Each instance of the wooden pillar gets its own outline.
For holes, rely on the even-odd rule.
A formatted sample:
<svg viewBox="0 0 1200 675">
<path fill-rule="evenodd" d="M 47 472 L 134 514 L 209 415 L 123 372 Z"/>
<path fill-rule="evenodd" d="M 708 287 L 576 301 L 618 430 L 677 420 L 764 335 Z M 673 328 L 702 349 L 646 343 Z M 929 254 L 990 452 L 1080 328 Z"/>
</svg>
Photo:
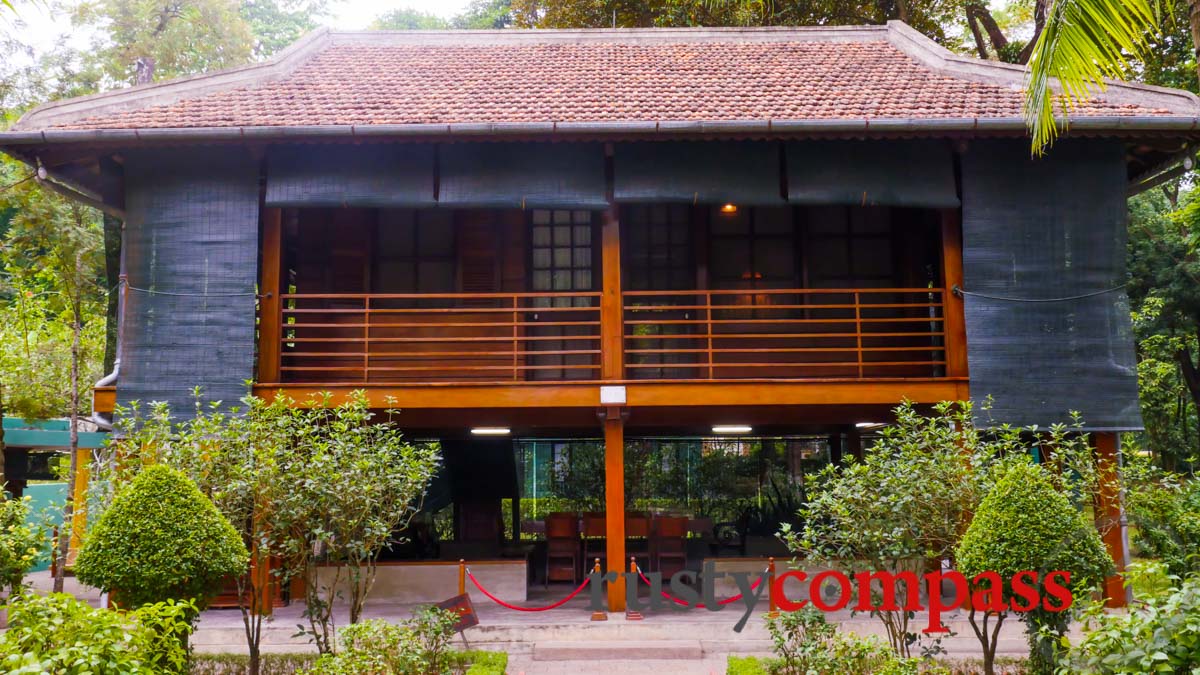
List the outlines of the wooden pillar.
<svg viewBox="0 0 1200 675">
<path fill-rule="evenodd" d="M 602 271 L 601 322 L 601 378 L 605 380 L 618 380 L 624 378 L 623 348 L 623 303 L 621 283 L 621 266 L 619 208 L 613 204 L 604 212 L 602 224 L 602 252 L 601 267 Z"/>
<path fill-rule="evenodd" d="M 1117 574 L 1105 580 L 1104 589 L 1106 607 L 1115 608 L 1127 606 L 1130 600 L 1130 592 L 1124 586 L 1123 574 L 1130 562 L 1127 521 L 1123 506 L 1123 497 L 1120 487 L 1120 446 L 1119 435 L 1113 431 L 1092 434 L 1092 445 L 1094 449 L 1100 481 L 1100 489 L 1095 506 L 1096 521 L 1109 554 L 1113 559 Z"/>
<path fill-rule="evenodd" d="M 263 233 L 262 238 L 259 331 L 258 378 L 259 383 L 277 383 L 280 378 L 281 355 L 282 305 L 280 295 L 282 287 L 281 281 L 282 233 L 281 212 L 280 208 L 266 208 L 263 213 Z"/>
<path fill-rule="evenodd" d="M 605 490 L 607 570 L 621 574 L 624 570 L 623 564 L 626 559 L 624 474 L 624 424 L 619 407 L 608 407 L 605 412 L 604 426 L 605 448 Z M 608 585 L 608 604 L 610 613 L 625 611 L 625 591 L 624 576 L 619 576 L 617 581 Z"/>
<path fill-rule="evenodd" d="M 954 287 L 963 287 L 963 276 L 961 212 L 957 209 L 943 211 L 941 225 L 942 254 L 941 258 L 942 282 L 945 293 L 943 298 L 944 336 L 946 371 L 947 377 L 966 377 L 968 373 L 967 346 L 963 298 L 953 292 Z"/>
</svg>

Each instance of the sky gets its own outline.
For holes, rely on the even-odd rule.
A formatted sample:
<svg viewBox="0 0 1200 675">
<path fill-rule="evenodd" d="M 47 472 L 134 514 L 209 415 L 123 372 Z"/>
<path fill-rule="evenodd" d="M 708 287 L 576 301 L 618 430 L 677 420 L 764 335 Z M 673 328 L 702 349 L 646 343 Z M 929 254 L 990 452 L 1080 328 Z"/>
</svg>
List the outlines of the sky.
<svg viewBox="0 0 1200 675">
<path fill-rule="evenodd" d="M 458 13 L 467 5 L 469 0 L 332 0 L 331 5 L 331 16 L 322 22 L 332 27 L 349 30 L 364 29 L 376 16 L 398 8 L 406 7 L 448 18 Z M 71 34 L 71 27 L 68 17 L 52 8 L 53 0 L 16 0 L 14 4 L 18 19 L 0 18 L 0 32 L 9 32 L 20 36 L 23 42 L 42 52 L 53 46 L 60 36 Z M 70 38 L 75 46 L 82 47 L 86 45 L 86 36 L 72 34 Z"/>
</svg>

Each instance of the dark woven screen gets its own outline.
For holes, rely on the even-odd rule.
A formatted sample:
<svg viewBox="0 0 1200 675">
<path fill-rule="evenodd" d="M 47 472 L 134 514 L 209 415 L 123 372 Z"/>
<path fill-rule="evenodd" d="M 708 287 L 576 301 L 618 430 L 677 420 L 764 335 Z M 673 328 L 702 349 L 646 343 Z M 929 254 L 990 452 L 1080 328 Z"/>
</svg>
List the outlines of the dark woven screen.
<svg viewBox="0 0 1200 675">
<path fill-rule="evenodd" d="M 734 203 L 744 205 L 767 205 L 783 203 L 780 174 L 780 145 L 768 142 L 642 142 L 618 144 L 614 150 L 614 196 L 617 201 L 629 202 L 680 203 Z"/>
<path fill-rule="evenodd" d="M 177 415 L 188 415 L 193 405 L 192 388 L 202 386 L 205 399 L 233 404 L 246 393 L 245 382 L 252 374 L 255 346 L 255 298 L 258 240 L 258 191 L 257 166 L 246 153 L 235 151 L 215 152 L 129 153 L 126 160 L 126 268 L 129 283 L 122 360 L 117 392 L 119 403 L 167 401 Z"/>
<path fill-rule="evenodd" d="M 971 396 L 979 402 L 989 395 L 995 399 L 992 415 L 997 422 L 1044 425 L 1068 421 L 1069 411 L 1079 411 L 1090 429 L 1101 430 L 1140 428 L 1134 347 L 1127 296 L 1124 291 L 1102 292 L 1125 283 L 1126 175 L 1121 144 L 1116 141 L 1082 140 L 1058 142 L 1044 160 L 1031 161 L 1027 140 L 974 142 L 962 157 L 964 285 L 967 291 L 1006 298 L 1049 299 L 1095 294 L 1085 298 L 1046 302 L 1000 300 L 968 295 L 965 301 Z"/>
<path fill-rule="evenodd" d="M 268 206 L 319 207 L 428 207 L 434 204 L 434 147 L 428 144 L 395 144 L 389 145 L 308 145 L 273 147 L 267 153 L 267 185 L 265 201 Z"/>
<path fill-rule="evenodd" d="M 442 145 L 439 149 L 440 155 L 439 205 L 458 208 L 564 208 L 597 209 L 606 207 L 603 146 L 593 143 L 463 143 Z"/>
<path fill-rule="evenodd" d="M 790 143 L 786 146 L 788 199 L 793 203 L 810 204 L 876 205 L 904 207 L 953 208 L 959 205 L 956 188 L 951 148 L 946 141 L 803 141 Z"/>
</svg>

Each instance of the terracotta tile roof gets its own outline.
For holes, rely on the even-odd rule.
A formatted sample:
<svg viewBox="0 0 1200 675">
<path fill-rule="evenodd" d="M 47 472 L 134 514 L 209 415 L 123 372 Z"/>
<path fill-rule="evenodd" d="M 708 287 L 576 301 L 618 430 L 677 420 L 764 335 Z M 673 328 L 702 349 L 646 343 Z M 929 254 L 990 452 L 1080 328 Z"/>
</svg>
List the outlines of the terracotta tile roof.
<svg viewBox="0 0 1200 675">
<path fill-rule="evenodd" d="M 119 129 L 571 122 L 870 120 L 1009 119 L 1021 117 L 1020 72 L 1008 67 L 953 56 L 907 31 L 898 37 L 891 26 L 856 29 L 763 31 L 574 32 L 580 39 L 553 32 L 508 38 L 499 34 L 329 34 L 271 67 L 278 69 L 255 80 L 244 75 L 224 85 L 198 78 L 129 90 L 144 92 L 138 100 L 117 105 L 101 101 L 93 110 L 82 104 L 74 114 L 49 118 L 39 125 L 36 111 L 18 126 L 22 129 Z M 1072 116 L 1197 115 L 1195 97 L 1153 90 L 1149 96 L 1104 97 L 1072 110 Z"/>
</svg>

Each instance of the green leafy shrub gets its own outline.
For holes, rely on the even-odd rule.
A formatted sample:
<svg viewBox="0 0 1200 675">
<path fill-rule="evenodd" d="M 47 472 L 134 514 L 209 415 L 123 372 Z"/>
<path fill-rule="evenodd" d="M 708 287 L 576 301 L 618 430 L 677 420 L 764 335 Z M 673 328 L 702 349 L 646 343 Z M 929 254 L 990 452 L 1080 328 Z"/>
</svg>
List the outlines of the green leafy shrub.
<svg viewBox="0 0 1200 675">
<path fill-rule="evenodd" d="M 1155 472 L 1144 480 L 1131 482 L 1127 495 L 1127 512 L 1134 531 L 1133 542 L 1141 555 L 1160 560 L 1167 565 L 1170 573 L 1181 576 L 1200 571 L 1200 480 L 1182 478 L 1169 474 Z"/>
<path fill-rule="evenodd" d="M 1136 563 L 1124 575 L 1134 590 L 1136 601 L 1127 614 L 1105 613 L 1102 603 L 1095 603 L 1082 614 L 1084 636 L 1077 644 L 1069 646 L 1063 658 L 1060 673 L 1124 674 L 1129 673 L 1200 673 L 1200 576 L 1194 575 L 1184 580 L 1167 572 L 1167 566 L 1161 563 Z"/>
<path fill-rule="evenodd" d="M 809 673 L 831 673 L 897 675 L 944 672 L 937 664 L 922 659 L 897 657 L 887 645 L 874 636 L 863 638 L 854 634 L 839 631 L 836 626 L 828 622 L 823 613 L 811 606 L 797 612 L 782 612 L 776 617 L 768 617 L 767 623 L 776 659 L 757 664 L 767 672 L 779 675 L 805 675 Z M 756 670 L 753 662 L 743 662 L 738 665 L 746 673 L 765 672 Z"/>
<path fill-rule="evenodd" d="M 21 499 L 3 499 L 0 503 L 0 587 L 7 588 L 12 595 L 18 594 L 22 587 L 25 574 L 43 557 L 47 544 L 47 529 L 44 525 L 32 524 L 28 522 L 31 498 L 25 497 Z"/>
<path fill-rule="evenodd" d="M 417 610 L 412 618 L 398 625 L 382 620 L 368 620 L 342 628 L 338 636 L 340 648 L 336 653 L 322 655 L 306 673 L 313 675 L 387 675 L 443 673 L 463 664 L 456 662 L 450 647 L 458 617 L 455 613 L 434 607 L 426 607 Z"/>
<path fill-rule="evenodd" d="M 94 608 L 65 594 L 51 594 L 44 596 L 28 595 L 15 597 L 7 606 L 9 625 L 0 642 L 0 663 L 8 673 L 54 673 L 58 675 L 156 675 L 162 673 L 183 673 L 187 671 L 188 655 L 183 639 L 192 631 L 189 617 L 195 613 L 195 605 L 170 601 L 146 605 L 130 613 Z"/>
<path fill-rule="evenodd" d="M 169 599 L 193 600 L 202 607 L 228 577 L 245 573 L 250 555 L 240 537 L 229 522 L 185 475 L 160 464 L 145 469 L 120 491 L 88 536 L 77 558 L 75 572 L 81 582 L 115 594 L 122 606 L 133 607 Z"/>
<path fill-rule="evenodd" d="M 244 675 L 249 672 L 249 656 L 245 654 L 228 654 L 195 653 L 192 657 L 190 675 Z M 259 675 L 290 675 L 311 667 L 319 656 L 312 653 L 268 653 L 261 655 L 259 666 Z"/>
<path fill-rule="evenodd" d="M 1085 597 L 1095 590 L 1113 570 L 1113 565 L 1095 528 L 1053 483 L 1044 468 L 1027 462 L 1016 462 L 1006 467 L 1003 474 L 981 503 L 957 550 L 957 567 L 969 580 L 985 572 L 994 572 L 1002 582 L 1002 588 L 990 588 L 987 581 L 981 581 L 974 590 L 998 592 L 1000 602 L 1006 605 L 1013 599 L 1011 584 L 1013 576 L 1022 571 L 1037 571 L 1039 580 L 1035 587 L 1042 596 L 1046 595 L 1042 580 L 1051 571 L 1069 571 L 1071 576 L 1068 586 L 1075 598 Z M 1054 644 L 1067 630 L 1070 612 L 1053 612 L 1039 605 L 1034 610 L 1023 614 L 1031 649 L 1030 667 L 1035 672 L 1051 671 L 1055 658 Z M 984 646 L 985 673 L 991 673 L 995 650 L 994 637 L 989 644 L 986 623 L 981 627 L 975 622 L 979 613 L 973 606 L 970 620 Z M 984 619 L 995 618 L 997 630 L 1006 615 L 1006 611 L 986 612 Z"/>
</svg>

